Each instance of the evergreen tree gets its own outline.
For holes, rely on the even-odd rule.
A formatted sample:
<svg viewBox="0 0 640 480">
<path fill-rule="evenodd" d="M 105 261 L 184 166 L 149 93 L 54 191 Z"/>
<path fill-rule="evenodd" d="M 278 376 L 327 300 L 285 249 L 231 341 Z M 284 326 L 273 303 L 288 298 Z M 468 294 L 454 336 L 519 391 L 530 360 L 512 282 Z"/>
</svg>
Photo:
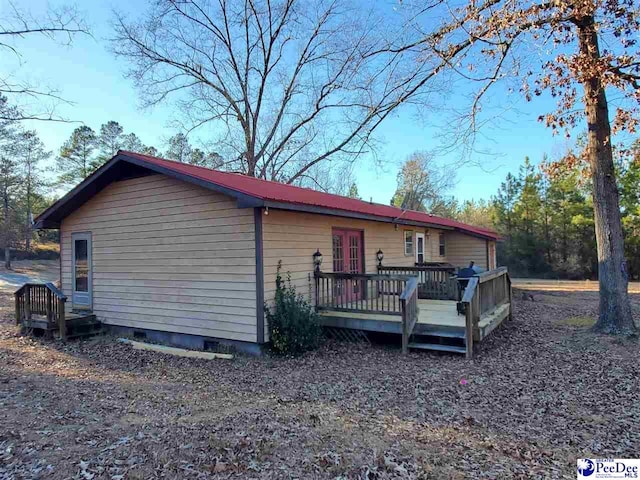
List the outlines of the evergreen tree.
<svg viewBox="0 0 640 480">
<path fill-rule="evenodd" d="M 63 145 L 60 150 L 57 160 L 57 167 L 60 174 L 59 179 L 59 183 L 69 185 L 74 185 L 82 181 L 94 170 L 95 164 L 92 160 L 96 148 L 98 143 L 98 139 L 93 129 L 87 126 L 82 126 L 75 129 L 70 137 Z"/>
<path fill-rule="evenodd" d="M 94 169 L 99 168 L 104 163 L 117 154 L 118 150 L 122 149 L 123 143 L 123 136 L 124 128 L 117 122 L 112 120 L 100 126 L 100 133 L 97 139 L 97 144 L 99 151 L 98 157 L 94 163 Z"/>
<path fill-rule="evenodd" d="M 178 133 L 170 138 L 168 141 L 168 147 L 165 156 L 168 159 L 178 161 L 184 163 L 190 163 L 192 159 L 192 148 L 187 137 L 182 133 Z"/>
<path fill-rule="evenodd" d="M 349 190 L 347 196 L 350 198 L 358 199 L 362 200 L 359 194 L 357 185 L 354 181 L 349 188 Z"/>
<path fill-rule="evenodd" d="M 34 207 L 37 198 L 40 198 L 46 185 L 41 168 L 41 163 L 46 160 L 51 156 L 51 152 L 46 150 L 44 145 L 38 136 L 36 131 L 31 130 L 19 133 L 16 138 L 14 150 L 16 157 L 17 165 L 22 171 L 24 193 L 22 197 L 22 202 L 24 205 L 24 230 L 25 250 L 30 252 L 33 233 L 32 226 Z"/>
</svg>

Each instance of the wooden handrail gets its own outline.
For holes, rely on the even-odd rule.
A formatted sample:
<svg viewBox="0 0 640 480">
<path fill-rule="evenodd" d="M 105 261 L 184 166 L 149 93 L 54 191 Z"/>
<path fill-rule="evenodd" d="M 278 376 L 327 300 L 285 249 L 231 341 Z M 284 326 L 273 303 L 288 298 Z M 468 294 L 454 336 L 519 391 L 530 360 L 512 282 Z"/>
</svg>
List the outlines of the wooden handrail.
<svg viewBox="0 0 640 480">
<path fill-rule="evenodd" d="M 372 274 L 336 272 L 315 272 L 315 296 L 316 310 L 385 314 L 386 315 L 401 315 L 401 306 L 399 297 L 410 279 L 418 279 L 414 276 L 402 275 Z"/>
<path fill-rule="evenodd" d="M 496 269 L 483 272 L 476 275 L 480 283 L 484 283 L 498 277 L 508 273 L 507 267 L 500 267 Z"/>
<path fill-rule="evenodd" d="M 411 277 L 400 296 L 400 300 L 402 319 L 402 353 L 407 354 L 409 341 L 418 320 L 418 308 L 417 304 L 418 294 L 418 277 Z"/>
<path fill-rule="evenodd" d="M 395 271 L 442 271 L 454 273 L 457 269 L 453 266 L 435 265 L 416 265 L 410 266 L 389 266 L 383 265 L 378 267 L 379 272 L 382 270 Z"/>
<path fill-rule="evenodd" d="M 458 300 L 458 287 L 455 278 L 455 270 L 454 266 L 436 265 L 396 266 L 390 266 L 378 265 L 378 274 L 384 273 L 386 274 L 399 273 L 407 275 L 416 275 L 418 278 L 418 298 L 422 299 L 445 300 Z"/>
<path fill-rule="evenodd" d="M 400 299 L 403 300 L 407 300 L 413 295 L 415 290 L 417 290 L 418 285 L 418 281 L 417 277 L 410 277 L 404 289 L 400 295 Z"/>
<path fill-rule="evenodd" d="M 511 281 L 506 267 L 502 267 L 481 273 L 469 278 L 461 300 L 464 306 L 465 318 L 466 357 L 470 359 L 473 355 L 473 342 L 481 340 L 479 325 L 480 320 L 483 315 L 499 314 L 504 315 L 505 311 L 498 308 L 505 304 L 509 304 L 507 315 L 511 318 L 512 303 Z"/>
<path fill-rule="evenodd" d="M 407 275 L 381 274 L 348 273 L 344 272 L 316 272 L 315 275 L 318 278 L 323 278 L 346 279 L 350 280 L 357 279 L 363 279 L 377 281 L 392 280 L 406 281 L 413 276 Z"/>
<path fill-rule="evenodd" d="M 52 326 L 57 324 L 62 339 L 66 341 L 65 304 L 67 298 L 60 289 L 51 283 L 27 283 L 22 286 L 14 293 L 16 316 L 16 324 L 24 323 L 29 326 L 32 319 L 32 315 L 41 315 L 46 316 L 47 324 Z"/>
</svg>

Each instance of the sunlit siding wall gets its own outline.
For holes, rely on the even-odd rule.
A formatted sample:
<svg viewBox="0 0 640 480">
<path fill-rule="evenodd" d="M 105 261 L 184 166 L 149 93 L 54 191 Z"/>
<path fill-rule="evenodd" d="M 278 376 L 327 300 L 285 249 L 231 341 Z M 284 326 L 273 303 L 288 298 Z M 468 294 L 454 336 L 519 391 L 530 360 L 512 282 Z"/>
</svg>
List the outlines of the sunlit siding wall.
<svg viewBox="0 0 640 480">
<path fill-rule="evenodd" d="M 233 199 L 160 174 L 113 183 L 64 220 L 62 226 L 62 281 L 64 292 L 71 298 L 72 232 L 91 232 L 93 243 L 93 310 L 100 320 L 107 324 L 256 342 L 256 264 L 254 214 L 253 209 L 238 209 Z"/>
<path fill-rule="evenodd" d="M 391 266 L 411 266 L 415 264 L 415 231 L 425 232 L 424 228 L 400 226 L 396 229 L 393 224 L 324 215 L 276 210 L 269 210 L 268 216 L 263 214 L 265 300 L 269 303 L 273 300 L 275 289 L 275 282 L 278 260 L 282 261 L 283 278 L 290 274 L 292 284 L 309 300 L 313 300 L 313 254 L 318 248 L 324 256 L 322 269 L 329 272 L 333 271 L 332 244 L 332 228 L 363 230 L 364 234 L 364 262 L 366 273 L 377 273 L 376 253 L 380 248 L 384 253 L 384 264 Z M 444 259 L 438 255 L 438 230 L 431 229 L 425 247 L 427 261 L 440 261 Z M 405 256 L 404 241 L 404 230 L 412 231 L 414 252 Z"/>
<path fill-rule="evenodd" d="M 446 255 L 447 261 L 458 267 L 468 267 L 472 260 L 478 267 L 487 268 L 487 240 L 471 236 L 456 232 L 447 232 L 445 237 L 446 241 Z"/>
</svg>

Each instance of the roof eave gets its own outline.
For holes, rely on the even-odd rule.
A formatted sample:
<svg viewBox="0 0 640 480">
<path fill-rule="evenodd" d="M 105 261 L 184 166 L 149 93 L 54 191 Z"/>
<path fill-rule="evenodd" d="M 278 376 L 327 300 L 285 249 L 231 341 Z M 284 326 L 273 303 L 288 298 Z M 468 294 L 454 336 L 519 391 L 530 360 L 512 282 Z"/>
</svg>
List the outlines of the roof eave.
<svg viewBox="0 0 640 480">
<path fill-rule="evenodd" d="M 34 229 L 51 229 L 60 228 L 61 221 L 68 213 L 55 217 L 57 213 L 63 208 L 73 204 L 72 202 L 78 199 L 79 195 L 91 197 L 97 193 L 109 183 L 101 184 L 99 181 L 118 164 L 124 162 L 139 166 L 154 172 L 166 175 L 231 197 L 237 200 L 239 209 L 264 206 L 264 200 L 258 197 L 246 194 L 194 176 L 189 175 L 137 158 L 132 157 L 125 154 L 118 154 L 102 166 L 64 196 L 48 208 L 34 220 Z M 79 203 L 78 207 L 87 200 L 83 198 Z"/>
</svg>

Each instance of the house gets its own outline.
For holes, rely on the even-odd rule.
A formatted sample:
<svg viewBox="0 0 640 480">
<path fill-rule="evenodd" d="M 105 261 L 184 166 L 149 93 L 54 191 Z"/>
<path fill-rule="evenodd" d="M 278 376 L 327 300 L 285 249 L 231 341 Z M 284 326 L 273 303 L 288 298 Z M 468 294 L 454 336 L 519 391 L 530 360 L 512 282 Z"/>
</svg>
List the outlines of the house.
<svg viewBox="0 0 640 480">
<path fill-rule="evenodd" d="M 268 340 L 263 306 L 273 300 L 278 262 L 282 261 L 282 273 L 290 272 L 292 284 L 312 302 L 319 300 L 320 279 L 314 273 L 314 252 L 320 252 L 324 259 L 318 271 L 326 274 L 340 272 L 355 275 L 374 275 L 384 266 L 415 268 L 418 263 L 437 270 L 438 264 L 448 264 L 442 271 L 468 266 L 470 261 L 488 270 L 496 269 L 496 242 L 499 237 L 495 232 L 426 214 L 292 186 L 128 152 L 120 152 L 36 219 L 36 229 L 60 229 L 62 293 L 67 297 L 67 311 L 89 310 L 105 325 L 114 330 L 178 344 L 201 347 L 210 342 L 230 343 L 253 351 Z"/>
</svg>

